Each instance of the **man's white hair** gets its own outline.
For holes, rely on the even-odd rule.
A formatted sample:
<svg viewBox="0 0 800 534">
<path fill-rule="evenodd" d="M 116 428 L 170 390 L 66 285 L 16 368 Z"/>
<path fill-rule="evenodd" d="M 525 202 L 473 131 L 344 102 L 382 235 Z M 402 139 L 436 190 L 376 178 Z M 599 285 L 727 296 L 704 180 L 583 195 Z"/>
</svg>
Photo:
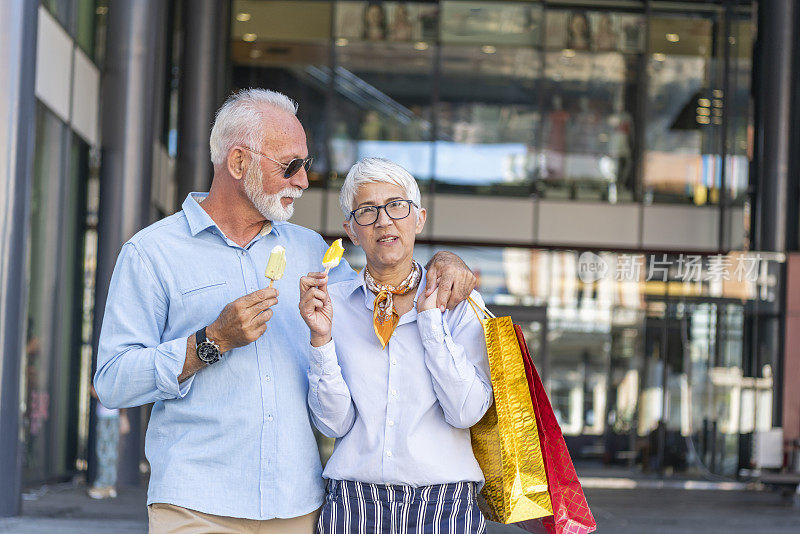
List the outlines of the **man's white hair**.
<svg viewBox="0 0 800 534">
<path fill-rule="evenodd" d="M 219 165 L 224 163 L 231 148 L 238 145 L 243 145 L 255 150 L 261 150 L 265 134 L 263 129 L 264 111 L 265 107 L 278 109 L 296 116 L 298 104 L 282 93 L 264 89 L 250 88 L 232 94 L 217 112 L 210 136 L 210 155 L 213 165 Z"/>
<path fill-rule="evenodd" d="M 354 208 L 354 204 L 359 189 L 362 185 L 370 183 L 387 183 L 399 186 L 405 193 L 405 198 L 413 201 L 415 205 L 415 211 L 418 215 L 417 208 L 421 207 L 421 197 L 419 187 L 414 177 L 403 167 L 385 158 L 368 157 L 361 159 L 355 163 L 348 173 L 341 190 L 339 200 L 341 209 L 346 219 L 350 219 L 350 213 Z"/>
</svg>

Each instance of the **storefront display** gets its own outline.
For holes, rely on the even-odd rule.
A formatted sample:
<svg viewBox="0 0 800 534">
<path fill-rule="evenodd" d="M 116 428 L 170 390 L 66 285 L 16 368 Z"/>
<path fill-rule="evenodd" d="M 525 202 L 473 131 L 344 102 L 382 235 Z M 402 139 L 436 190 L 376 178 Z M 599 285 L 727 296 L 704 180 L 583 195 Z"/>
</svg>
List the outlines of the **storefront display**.
<svg viewBox="0 0 800 534">
<path fill-rule="evenodd" d="M 323 107 L 309 115 L 316 157 L 311 186 L 333 185 L 358 157 L 389 155 L 407 163 L 419 179 L 433 182 L 433 190 L 451 193 L 483 193 L 606 202 L 667 202 L 718 203 L 723 186 L 731 199 L 742 198 L 748 177 L 742 145 L 747 143 L 748 112 L 728 121 L 728 155 L 721 156 L 722 98 L 712 95 L 721 90 L 724 49 L 711 47 L 711 35 L 724 29 L 722 17 L 713 10 L 682 16 L 653 14 L 648 20 L 634 5 L 621 9 L 580 9 L 555 3 L 444 1 L 434 2 L 317 1 L 303 4 L 276 1 L 241 4 L 254 12 L 246 22 L 234 22 L 234 85 L 266 85 L 311 99 Z M 741 55 L 751 27 L 739 21 L 731 25 L 729 70 L 735 68 L 731 94 L 746 110 L 749 79 L 738 71 L 749 72 L 749 57 Z M 708 114 L 694 120 L 698 92 L 709 97 Z M 305 27 L 275 27 L 275 20 L 304 21 Z"/>
</svg>

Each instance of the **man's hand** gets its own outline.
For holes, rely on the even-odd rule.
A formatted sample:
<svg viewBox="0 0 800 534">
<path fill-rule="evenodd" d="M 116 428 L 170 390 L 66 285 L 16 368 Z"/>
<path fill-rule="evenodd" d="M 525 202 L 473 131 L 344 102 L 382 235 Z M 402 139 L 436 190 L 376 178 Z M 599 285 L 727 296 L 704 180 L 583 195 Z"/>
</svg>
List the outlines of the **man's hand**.
<svg viewBox="0 0 800 534">
<path fill-rule="evenodd" d="M 216 320 L 206 327 L 206 337 L 217 344 L 222 352 L 246 345 L 258 339 L 267 329 L 267 323 L 272 316 L 273 312 L 270 308 L 277 303 L 278 290 L 274 288 L 261 289 L 237 299 L 225 306 Z M 195 333 L 187 337 L 187 349 L 183 369 L 178 378 L 179 383 L 184 381 L 206 366 L 196 355 Z"/>
<path fill-rule="evenodd" d="M 308 273 L 308 275 L 300 278 L 300 299 L 299 308 L 302 317 L 310 329 L 310 341 L 313 346 L 317 347 L 327 344 L 331 339 L 333 310 L 331 300 L 327 290 L 328 277 L 324 272 Z"/>
<path fill-rule="evenodd" d="M 219 316 L 206 330 L 207 338 L 218 344 L 222 352 L 250 344 L 261 336 L 267 329 L 266 323 L 271 319 L 273 312 L 270 308 L 277 303 L 278 292 L 276 288 L 265 288 L 246 295 L 237 299 L 225 306 Z"/>
<path fill-rule="evenodd" d="M 466 299 L 477 284 L 477 278 L 461 259 L 455 254 L 441 250 L 435 254 L 426 267 L 427 271 L 426 289 L 424 293 L 424 297 L 429 297 L 434 291 L 438 291 L 437 306 L 442 311 L 455 308 L 458 304 Z"/>
</svg>

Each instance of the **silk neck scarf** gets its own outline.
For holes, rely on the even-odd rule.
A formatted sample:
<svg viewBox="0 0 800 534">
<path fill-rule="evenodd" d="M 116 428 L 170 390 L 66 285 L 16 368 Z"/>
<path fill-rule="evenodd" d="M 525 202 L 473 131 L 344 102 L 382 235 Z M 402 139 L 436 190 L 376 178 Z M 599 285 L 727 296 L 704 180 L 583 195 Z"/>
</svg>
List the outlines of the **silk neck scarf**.
<svg viewBox="0 0 800 534">
<path fill-rule="evenodd" d="M 374 301 L 373 323 L 375 332 L 383 348 L 387 345 L 390 338 L 399 321 L 399 316 L 393 305 L 393 295 L 403 295 L 417 288 L 420 282 L 422 270 L 419 264 L 414 260 L 411 272 L 399 285 L 395 286 L 376 282 L 366 267 L 363 275 L 368 289 L 377 295 Z"/>
</svg>

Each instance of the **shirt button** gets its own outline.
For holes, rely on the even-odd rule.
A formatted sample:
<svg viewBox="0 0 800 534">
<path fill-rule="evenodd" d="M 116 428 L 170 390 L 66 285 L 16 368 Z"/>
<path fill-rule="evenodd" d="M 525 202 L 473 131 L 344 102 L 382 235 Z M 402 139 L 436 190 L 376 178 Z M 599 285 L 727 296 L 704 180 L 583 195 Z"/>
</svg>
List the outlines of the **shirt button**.
<svg viewBox="0 0 800 534">
<path fill-rule="evenodd" d="M 391 364 L 393 365 L 397 365 L 397 361 L 396 359 L 392 359 Z"/>
<path fill-rule="evenodd" d="M 389 427 L 394 426 L 395 422 L 391 420 L 387 423 Z"/>
<path fill-rule="evenodd" d="M 397 391 L 396 389 L 392 389 L 391 391 L 391 395 L 396 397 L 397 395 Z"/>
<path fill-rule="evenodd" d="M 266 377 L 265 375 L 265 379 L 267 382 L 271 381 L 271 378 L 268 374 Z"/>
<path fill-rule="evenodd" d="M 243 257 L 244 256 L 246 255 L 246 251 L 245 250 L 241 250 L 240 253 Z"/>
<path fill-rule="evenodd" d="M 386 453 L 387 457 L 391 457 L 392 456 L 392 452 L 387 450 Z"/>
<path fill-rule="evenodd" d="M 267 420 L 271 422 L 272 420 L 273 422 L 273 417 L 272 415 L 268 415 Z"/>
</svg>

